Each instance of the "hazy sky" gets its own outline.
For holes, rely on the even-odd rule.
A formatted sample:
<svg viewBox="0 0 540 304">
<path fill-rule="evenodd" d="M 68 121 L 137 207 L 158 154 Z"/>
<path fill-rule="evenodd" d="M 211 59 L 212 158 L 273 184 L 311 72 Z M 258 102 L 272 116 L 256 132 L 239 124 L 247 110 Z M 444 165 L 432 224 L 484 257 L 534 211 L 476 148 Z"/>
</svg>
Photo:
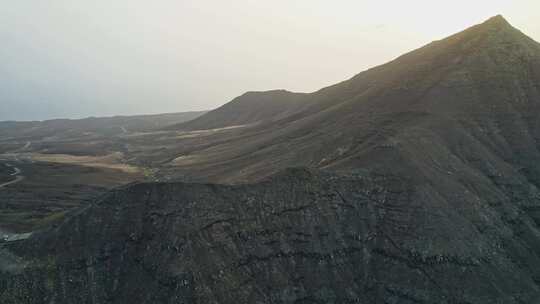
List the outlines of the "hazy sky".
<svg viewBox="0 0 540 304">
<path fill-rule="evenodd" d="M 154 113 L 212 109 L 249 90 L 265 90 L 282 88 L 294 91 L 312 91 L 346 79 L 370 67 L 384 63 L 401 54 L 480 22 L 494 15 L 502 14 L 514 25 L 536 40 L 540 41 L 540 0 L 487 0 L 421 1 L 353 0 L 349 1 L 289 0 L 213 0 L 174 1 L 162 0 L 0 0 L 0 120 L 13 119 L 21 120 L 102 115 Z"/>
</svg>

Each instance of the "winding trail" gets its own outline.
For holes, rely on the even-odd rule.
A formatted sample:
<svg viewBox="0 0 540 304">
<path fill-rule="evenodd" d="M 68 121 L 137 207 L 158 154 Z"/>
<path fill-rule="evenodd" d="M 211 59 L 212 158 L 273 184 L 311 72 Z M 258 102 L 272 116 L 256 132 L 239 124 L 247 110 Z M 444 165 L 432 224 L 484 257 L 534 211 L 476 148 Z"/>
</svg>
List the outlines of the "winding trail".
<svg viewBox="0 0 540 304">
<path fill-rule="evenodd" d="M 13 180 L 12 181 L 1 184 L 0 183 L 0 188 L 3 188 L 9 185 L 17 183 L 21 181 L 26 177 L 23 176 L 15 176 L 17 177 Z"/>
<path fill-rule="evenodd" d="M 20 263 L 8 252 L 2 251 L 2 243 L 10 242 L 14 242 L 22 240 L 29 238 L 32 234 L 32 232 L 24 233 L 13 233 L 9 231 L 5 230 L 0 227 L 0 270 L 12 270 L 17 268 Z M 13 164 L 6 162 L 5 166 L 13 169 L 13 172 L 8 175 L 16 177 L 11 181 L 0 184 L 0 190 L 5 187 L 15 184 L 25 179 L 25 177 L 21 175 L 22 171 L 20 168 Z M 30 147 L 31 143 L 29 140 L 21 150 L 25 150 Z M 21 162 L 21 161 L 16 153 L 13 157 L 13 161 L 17 162 Z M 6 160 L 2 159 L 4 161 L 10 161 Z"/>
<path fill-rule="evenodd" d="M 22 150 L 24 150 L 28 149 L 31 145 L 31 141 L 30 141 L 26 142 L 26 143 L 22 148 Z"/>
<path fill-rule="evenodd" d="M 21 175 L 22 171 L 21 169 L 10 164 L 6 163 L 5 165 L 14 169 L 14 172 L 9 175 L 11 176 L 15 176 L 15 179 L 11 181 L 0 184 L 0 189 L 5 187 L 19 182 L 23 180 L 25 177 Z"/>
<path fill-rule="evenodd" d="M 18 175 L 22 172 L 18 167 L 12 167 L 14 170 L 14 172 L 10 174 L 11 176 Z"/>
<path fill-rule="evenodd" d="M 13 242 L 23 240 L 29 238 L 32 234 L 32 232 L 22 233 L 14 233 L 10 231 L 6 230 L 3 230 L 0 226 L 0 271 L 4 266 L 4 270 L 7 266 L 13 265 L 13 261 L 9 261 L 9 258 L 6 262 L 6 255 L 5 257 L 6 252 L 2 252 L 1 248 L 1 244 L 7 242 Z M 4 258 L 4 261 L 2 261 L 2 258 Z M 2 266 L 2 262 L 4 263 Z M 4 254 L 4 256 L 1 255 Z"/>
</svg>

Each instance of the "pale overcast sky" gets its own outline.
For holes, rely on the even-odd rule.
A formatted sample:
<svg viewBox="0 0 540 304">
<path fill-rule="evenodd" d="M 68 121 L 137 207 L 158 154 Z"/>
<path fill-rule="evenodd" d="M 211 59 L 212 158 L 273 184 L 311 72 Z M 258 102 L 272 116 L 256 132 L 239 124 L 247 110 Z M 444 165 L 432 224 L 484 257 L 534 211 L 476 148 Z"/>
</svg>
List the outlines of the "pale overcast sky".
<svg viewBox="0 0 540 304">
<path fill-rule="evenodd" d="M 386 62 L 406 52 L 464 29 L 497 14 L 503 14 L 511 23 L 536 40 L 540 41 L 540 0 L 484 0 L 426 1 L 350 0 L 333 1 L 309 0 L 213 0 L 154 0 L 0 0 L 0 120 L 13 119 L 20 120 L 190 111 L 214 108 L 247 91 L 283 88 L 288 90 L 309 92 L 346 79 L 366 69 Z"/>
</svg>

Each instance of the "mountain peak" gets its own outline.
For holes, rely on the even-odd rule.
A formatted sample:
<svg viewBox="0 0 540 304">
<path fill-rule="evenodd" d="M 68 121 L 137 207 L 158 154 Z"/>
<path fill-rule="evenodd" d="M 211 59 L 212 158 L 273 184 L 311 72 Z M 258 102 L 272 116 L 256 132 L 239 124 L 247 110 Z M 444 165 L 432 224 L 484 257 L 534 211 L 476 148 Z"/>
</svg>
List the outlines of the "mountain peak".
<svg viewBox="0 0 540 304">
<path fill-rule="evenodd" d="M 485 40 L 485 43 L 498 48 L 499 44 L 508 44 L 521 45 L 521 50 L 530 54 L 532 52 L 538 52 L 539 50 L 536 42 L 518 29 L 513 26 L 501 15 L 497 15 L 487 20 L 483 23 L 471 28 L 470 30 L 465 31 L 465 33 L 469 33 L 473 38 L 476 34 L 482 36 L 487 35 L 489 38 Z M 516 54 L 518 50 L 514 50 L 513 53 Z"/>
<path fill-rule="evenodd" d="M 487 20 L 482 24 L 481 25 L 485 27 L 498 27 L 496 28 L 505 27 L 511 27 L 510 23 L 501 15 L 500 14 L 490 18 Z"/>
<path fill-rule="evenodd" d="M 527 36 L 517 29 L 512 26 L 502 15 L 497 15 L 488 19 L 482 23 L 476 25 L 456 34 L 441 40 L 442 41 L 446 42 L 445 46 L 453 45 L 459 47 L 465 45 L 470 45 L 471 42 L 476 41 L 477 46 L 476 48 L 494 47 L 498 48 L 501 43 L 519 44 L 523 45 L 526 41 L 531 40 Z"/>
<path fill-rule="evenodd" d="M 497 15 L 492 17 L 487 20 L 486 22 L 505 22 L 507 23 L 506 19 L 500 14 Z"/>
</svg>

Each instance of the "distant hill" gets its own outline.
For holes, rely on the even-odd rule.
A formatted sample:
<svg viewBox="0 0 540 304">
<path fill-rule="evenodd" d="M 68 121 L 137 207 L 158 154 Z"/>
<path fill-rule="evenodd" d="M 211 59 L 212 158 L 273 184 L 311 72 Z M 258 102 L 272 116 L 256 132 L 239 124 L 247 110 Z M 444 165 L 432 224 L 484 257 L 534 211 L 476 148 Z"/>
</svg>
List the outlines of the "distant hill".
<svg viewBox="0 0 540 304">
<path fill-rule="evenodd" d="M 258 92 L 248 92 L 217 109 L 209 112 L 193 120 L 173 125 L 166 128 L 168 130 L 190 130 L 213 129 L 236 126 L 247 125 L 257 123 L 276 121 L 280 119 L 294 114 L 307 107 L 306 98 L 309 94 L 298 93 L 294 93 L 283 90 L 274 90 L 276 91 Z"/>
<path fill-rule="evenodd" d="M 147 115 L 103 117 L 92 117 L 81 119 L 59 119 L 40 121 L 6 121 L 0 122 L 0 153 L 24 149 L 27 152 L 31 151 L 53 153 L 61 153 L 79 155 L 100 155 L 112 153 L 121 149 L 126 145 L 120 142 L 119 138 L 132 134 L 155 131 L 172 124 L 190 120 L 205 114 L 204 110 L 199 112 L 188 112 Z"/>
<path fill-rule="evenodd" d="M 8 135 L 12 137 L 35 136 L 60 136 L 64 133 L 69 132 L 75 133 L 80 132 L 95 132 L 104 135 L 111 135 L 120 134 L 127 130 L 135 132 L 148 131 L 155 130 L 171 124 L 192 120 L 206 113 L 205 111 L 188 112 L 172 113 L 148 115 L 123 116 L 101 117 L 92 117 L 80 119 L 57 119 L 41 121 L 0 121 L 0 136 L 4 135 Z"/>
</svg>

